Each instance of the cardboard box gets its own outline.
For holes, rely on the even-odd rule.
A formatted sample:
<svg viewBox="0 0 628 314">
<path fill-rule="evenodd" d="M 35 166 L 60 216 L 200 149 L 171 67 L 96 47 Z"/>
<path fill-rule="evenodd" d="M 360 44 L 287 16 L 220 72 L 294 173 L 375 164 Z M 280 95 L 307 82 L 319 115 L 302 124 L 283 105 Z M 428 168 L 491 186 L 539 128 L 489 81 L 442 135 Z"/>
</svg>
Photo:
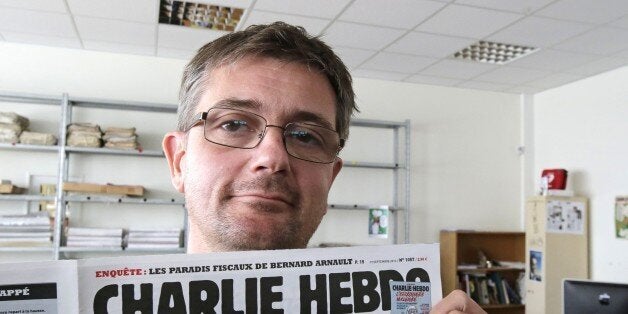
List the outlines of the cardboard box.
<svg viewBox="0 0 628 314">
<path fill-rule="evenodd" d="M 73 192 L 90 193 L 113 194 L 119 195 L 138 196 L 143 196 L 144 192 L 143 186 L 119 185 L 111 185 L 113 184 L 102 185 L 87 183 L 64 182 L 63 191 Z"/>
<path fill-rule="evenodd" d="M 25 189 L 23 188 L 21 188 L 11 184 L 0 184 L 0 194 L 20 194 L 24 193 Z"/>
</svg>

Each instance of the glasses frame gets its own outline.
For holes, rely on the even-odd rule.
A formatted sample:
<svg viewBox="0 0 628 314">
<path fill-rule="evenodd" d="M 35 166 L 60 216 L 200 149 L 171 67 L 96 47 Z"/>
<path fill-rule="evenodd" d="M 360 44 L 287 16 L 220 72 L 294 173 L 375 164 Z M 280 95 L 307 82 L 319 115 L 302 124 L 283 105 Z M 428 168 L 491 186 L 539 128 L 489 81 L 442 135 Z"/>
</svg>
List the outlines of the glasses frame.
<svg viewBox="0 0 628 314">
<path fill-rule="evenodd" d="M 289 122 L 283 126 L 268 124 L 268 121 L 263 116 L 249 111 L 228 107 L 212 107 L 206 111 L 196 114 L 192 123 L 183 131 L 186 132 L 202 123 L 204 128 L 203 133 L 205 140 L 211 143 L 227 147 L 242 149 L 254 149 L 261 143 L 265 136 L 269 127 L 274 127 L 282 130 L 282 139 L 286 153 L 290 156 L 297 159 L 309 162 L 321 164 L 329 164 L 334 162 L 340 152 L 343 148 L 346 140 L 340 137 L 340 134 L 335 130 L 321 125 L 304 122 Z M 208 139 L 205 133 L 208 114 L 212 109 L 225 109 L 243 112 L 249 114 L 259 117 L 264 121 L 264 127 L 261 134 L 258 134 L 259 140 L 253 147 L 240 147 L 223 144 Z M 337 134 L 339 139 L 339 143 L 333 158 L 329 161 L 325 162 L 309 160 L 294 155 L 288 150 L 286 142 L 285 132 L 288 127 L 295 124 L 313 126 L 329 130 Z"/>
</svg>

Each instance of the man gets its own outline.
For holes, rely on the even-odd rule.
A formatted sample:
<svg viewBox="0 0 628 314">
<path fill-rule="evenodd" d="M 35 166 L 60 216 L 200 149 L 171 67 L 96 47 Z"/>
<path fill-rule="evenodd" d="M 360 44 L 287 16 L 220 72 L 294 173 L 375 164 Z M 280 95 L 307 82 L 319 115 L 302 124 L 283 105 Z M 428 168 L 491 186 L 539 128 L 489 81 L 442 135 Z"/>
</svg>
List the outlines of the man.
<svg viewBox="0 0 628 314">
<path fill-rule="evenodd" d="M 202 47 L 185 69 L 181 86 L 178 131 L 168 133 L 163 140 L 163 146 L 175 188 L 185 195 L 189 218 L 188 253 L 243 250 L 305 248 L 327 210 L 328 191 L 342 166 L 342 160 L 337 156 L 347 139 L 350 117 L 356 108 L 350 74 L 340 59 L 320 40 L 308 36 L 303 29 L 280 23 L 252 26 L 243 31 L 228 34 Z M 451 310 L 480 310 L 464 293 L 456 293 L 434 307 L 436 312 L 445 314 Z"/>
</svg>

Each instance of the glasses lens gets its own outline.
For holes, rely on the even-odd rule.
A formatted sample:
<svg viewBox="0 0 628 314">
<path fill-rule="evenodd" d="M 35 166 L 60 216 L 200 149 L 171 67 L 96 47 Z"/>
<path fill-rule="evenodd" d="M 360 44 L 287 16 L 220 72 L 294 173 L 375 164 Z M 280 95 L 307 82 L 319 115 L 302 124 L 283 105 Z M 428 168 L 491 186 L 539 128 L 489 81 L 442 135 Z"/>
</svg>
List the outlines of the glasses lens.
<svg viewBox="0 0 628 314">
<path fill-rule="evenodd" d="M 289 154 L 295 157 L 313 162 L 326 163 L 332 162 L 335 158 L 339 148 L 339 136 L 335 131 L 319 126 L 302 123 L 291 123 L 286 126 L 284 134 L 286 148 Z"/>
<path fill-rule="evenodd" d="M 211 108 L 208 112 L 205 124 L 205 137 L 208 141 L 227 146 L 241 148 L 252 148 L 256 146 L 265 127 L 266 123 L 263 118 L 254 114 L 248 112 L 235 109 L 221 108 Z"/>
</svg>

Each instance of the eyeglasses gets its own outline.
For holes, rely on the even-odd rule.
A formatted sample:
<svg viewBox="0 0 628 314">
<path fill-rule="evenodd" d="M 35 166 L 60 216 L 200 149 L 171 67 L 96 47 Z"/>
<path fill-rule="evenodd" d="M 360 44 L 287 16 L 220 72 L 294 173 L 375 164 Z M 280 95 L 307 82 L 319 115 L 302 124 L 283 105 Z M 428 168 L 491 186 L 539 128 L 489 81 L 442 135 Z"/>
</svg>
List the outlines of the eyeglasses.
<svg viewBox="0 0 628 314">
<path fill-rule="evenodd" d="M 316 163 L 332 163 L 344 145 L 344 141 L 335 130 L 315 124 L 304 122 L 298 122 L 288 123 L 283 127 L 275 125 L 269 125 L 264 117 L 247 111 L 232 108 L 214 107 L 205 112 L 200 113 L 192 124 L 185 131 L 202 123 L 204 124 L 204 137 L 209 142 L 228 147 L 250 149 L 257 147 L 264 137 L 269 127 L 275 127 L 283 130 L 283 143 L 288 154 L 295 158 Z"/>
</svg>

